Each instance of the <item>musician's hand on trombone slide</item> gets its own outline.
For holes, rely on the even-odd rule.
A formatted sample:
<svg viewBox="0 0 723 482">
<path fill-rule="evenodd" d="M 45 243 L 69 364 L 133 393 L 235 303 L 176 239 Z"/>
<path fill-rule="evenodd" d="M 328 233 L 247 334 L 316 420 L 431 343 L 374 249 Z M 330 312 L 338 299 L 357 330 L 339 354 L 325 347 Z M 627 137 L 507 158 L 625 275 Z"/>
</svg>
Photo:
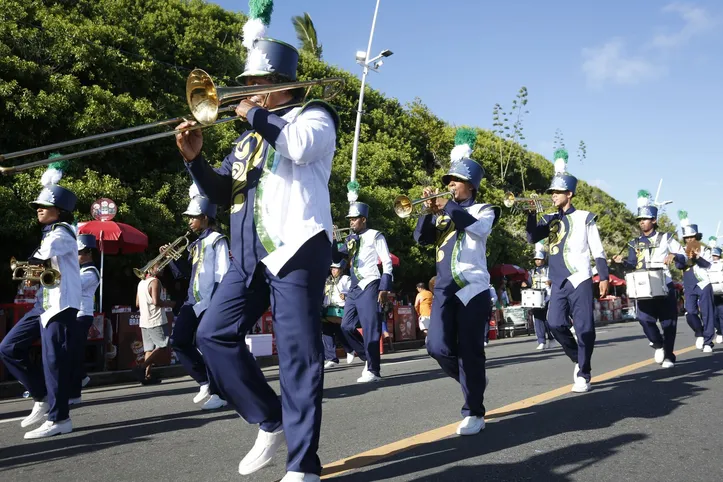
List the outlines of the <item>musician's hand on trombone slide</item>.
<svg viewBox="0 0 723 482">
<path fill-rule="evenodd" d="M 244 99 L 240 101 L 235 110 L 236 115 L 241 116 L 245 121 L 247 118 L 248 112 L 255 107 L 260 107 L 261 105 L 253 101 L 257 99 L 256 96 L 249 99 Z"/>
<path fill-rule="evenodd" d="M 199 156 L 201 152 L 203 144 L 203 135 L 201 129 L 197 129 L 195 130 L 187 130 L 176 134 L 176 143 L 180 152 L 186 161 L 186 162 L 190 162 Z M 175 128 L 178 131 L 197 125 L 196 121 L 184 121 Z"/>
</svg>

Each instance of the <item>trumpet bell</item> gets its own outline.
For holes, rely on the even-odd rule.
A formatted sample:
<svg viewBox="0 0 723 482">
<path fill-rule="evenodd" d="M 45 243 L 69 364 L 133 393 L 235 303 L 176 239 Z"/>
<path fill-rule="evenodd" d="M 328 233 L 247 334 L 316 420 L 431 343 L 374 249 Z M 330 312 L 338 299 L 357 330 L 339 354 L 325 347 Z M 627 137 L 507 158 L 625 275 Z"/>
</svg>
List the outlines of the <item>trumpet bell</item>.
<svg viewBox="0 0 723 482">
<path fill-rule="evenodd" d="M 541 198 L 536 194 L 533 194 L 528 197 L 517 197 L 511 192 L 505 192 L 504 197 L 503 204 L 508 208 L 521 211 L 527 213 L 540 213 L 544 210 L 549 208 L 553 205 L 551 199 Z"/>
<path fill-rule="evenodd" d="M 401 218 L 407 218 L 412 214 L 414 205 L 409 197 L 404 195 L 400 195 L 395 198 L 393 207 L 396 215 Z"/>
</svg>

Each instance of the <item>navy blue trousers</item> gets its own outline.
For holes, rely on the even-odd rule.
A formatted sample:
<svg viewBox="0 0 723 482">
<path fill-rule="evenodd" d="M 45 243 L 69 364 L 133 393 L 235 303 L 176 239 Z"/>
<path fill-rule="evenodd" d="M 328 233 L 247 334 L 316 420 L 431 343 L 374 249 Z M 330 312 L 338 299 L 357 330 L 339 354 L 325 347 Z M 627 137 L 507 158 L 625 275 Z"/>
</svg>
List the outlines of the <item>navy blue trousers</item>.
<svg viewBox="0 0 723 482">
<path fill-rule="evenodd" d="M 331 245 L 325 233 L 321 232 L 306 242 L 276 277 L 260 262 L 249 285 L 233 264 L 215 291 L 209 307 L 204 314 L 197 331 L 197 343 L 221 397 L 229 402 L 247 422 L 260 425 L 261 430 L 274 431 L 283 424 L 288 451 L 287 471 L 321 474 L 321 464 L 317 454 L 321 423 L 323 380 L 323 349 L 321 337 L 321 310 L 323 290 L 331 261 Z M 245 343 L 245 336 L 269 306 L 270 300 L 279 361 L 281 400 L 269 385 Z"/>
<path fill-rule="evenodd" d="M 322 325 L 322 337 L 324 349 L 324 357 L 325 361 L 333 361 L 337 363 L 339 362 L 336 352 L 336 344 L 338 340 L 347 354 L 352 353 L 354 351 L 349 344 L 341 329 L 341 325 L 337 323 L 323 322 Z"/>
<path fill-rule="evenodd" d="M 381 320 L 378 314 L 378 306 L 379 280 L 374 280 L 363 290 L 358 286 L 353 287 L 346 296 L 345 305 L 345 310 L 341 328 L 349 345 L 367 365 L 368 370 L 380 377 L 380 354 Z M 359 324 L 363 330 L 361 336 L 356 329 Z"/>
<path fill-rule="evenodd" d="M 593 315 L 593 294 L 592 279 L 587 279 L 574 288 L 570 280 L 565 280 L 561 285 L 553 284 L 550 301 L 548 307 L 547 320 L 551 331 L 554 337 L 560 344 L 570 360 L 579 365 L 579 375 L 589 382 L 591 378 L 591 362 L 596 336 Z M 573 319 L 577 340 L 577 344 L 570 330 L 570 315 Z"/>
<path fill-rule="evenodd" d="M 192 305 L 184 303 L 174 321 L 170 342 L 171 347 L 175 353 L 179 361 L 190 376 L 200 385 L 209 383 L 209 389 L 211 394 L 217 394 L 217 390 L 212 378 L 208 376 L 207 368 L 202 355 L 196 345 L 195 339 L 201 318 L 197 317 Z"/>
<path fill-rule="evenodd" d="M 77 318 L 72 334 L 72 352 L 73 362 L 71 374 L 71 382 L 69 396 L 71 398 L 76 398 L 81 397 L 82 381 L 87 375 L 85 365 L 85 361 L 87 338 L 89 330 L 93 323 L 93 316 L 82 316 Z"/>
<path fill-rule="evenodd" d="M 533 321 L 535 332 L 538 344 L 544 344 L 548 340 L 553 340 L 554 338 L 547 322 L 547 306 L 543 308 L 532 309 Z"/>
<path fill-rule="evenodd" d="M 449 296 L 435 289 L 426 346 L 429 354 L 435 359 L 446 374 L 460 383 L 464 398 L 464 404 L 461 411 L 462 416 L 485 416 L 484 395 L 486 382 L 485 365 L 486 359 L 484 347 L 485 316 L 490 312 L 491 299 L 489 289 L 473 297 L 466 306 L 455 295 Z"/>
<path fill-rule="evenodd" d="M 667 298 L 663 299 L 636 300 L 636 311 L 638 319 L 648 340 L 652 343 L 654 349 L 664 348 L 665 358 L 674 362 L 676 359 L 674 353 L 674 347 L 677 330 L 677 304 L 675 288 L 671 282 L 668 286 L 669 292 Z M 659 321 L 663 331 L 662 335 L 656 323 Z"/>
<path fill-rule="evenodd" d="M 704 337 L 704 345 L 712 345 L 715 332 L 714 326 L 715 312 L 712 287 L 710 284 L 702 289 L 696 284 L 692 290 L 686 289 L 685 294 L 686 321 L 695 334 L 695 337 Z"/>
<path fill-rule="evenodd" d="M 69 308 L 57 314 L 43 328 L 39 317 L 42 312 L 34 309 L 29 312 L 13 327 L 0 344 L 0 357 L 8 370 L 30 393 L 34 400 L 41 401 L 46 398 L 50 406 L 48 421 L 63 421 L 69 418 L 68 402 L 70 390 L 71 372 L 73 368 L 72 347 L 72 335 L 78 310 Z M 30 362 L 29 355 L 30 346 L 39 337 L 41 341 L 42 359 L 42 370 Z"/>
<path fill-rule="evenodd" d="M 720 336 L 723 334 L 723 298 L 717 296 L 714 298 L 715 310 L 715 317 L 714 328 Z"/>
</svg>

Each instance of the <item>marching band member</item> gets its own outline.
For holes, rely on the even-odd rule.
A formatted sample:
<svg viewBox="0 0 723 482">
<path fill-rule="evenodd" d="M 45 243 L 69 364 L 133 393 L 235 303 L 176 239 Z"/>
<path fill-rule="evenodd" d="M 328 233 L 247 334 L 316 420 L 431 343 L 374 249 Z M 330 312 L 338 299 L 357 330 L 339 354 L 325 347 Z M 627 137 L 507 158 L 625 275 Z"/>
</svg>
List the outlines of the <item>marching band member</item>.
<svg viewBox="0 0 723 482">
<path fill-rule="evenodd" d="M 668 290 L 668 296 L 663 300 L 658 298 L 636 300 L 636 314 L 645 334 L 654 350 L 654 360 L 664 368 L 673 367 L 676 360 L 674 352 L 678 316 L 676 294 L 668 265 L 675 261 L 684 264 L 686 260 L 681 246 L 671 233 L 662 233 L 657 231 L 658 208 L 650 203 L 650 193 L 642 189 L 638 194 L 637 218 L 642 235 L 629 242 L 628 255 L 625 259 L 619 254 L 612 260 L 628 269 L 663 269 Z M 658 321 L 661 325 L 662 335 L 656 324 Z"/>
<path fill-rule="evenodd" d="M 347 341 L 356 353 L 366 364 L 356 383 L 378 382 L 381 378 L 380 371 L 380 354 L 381 320 L 379 316 L 379 303 L 384 302 L 392 287 L 392 261 L 384 235 L 380 232 L 366 227 L 369 214 L 369 205 L 359 202 L 355 202 L 350 204 L 347 217 L 350 222 L 351 234 L 347 236 L 345 245 L 340 246 L 339 251 L 349 256 L 351 284 L 345 303 L 344 315 L 341 327 Z M 380 275 L 377 265 L 378 260 L 381 260 L 383 274 Z M 357 332 L 357 325 L 361 325 L 362 335 Z"/>
<path fill-rule="evenodd" d="M 499 209 L 488 204 L 476 203 L 475 198 L 484 174 L 482 166 L 470 158 L 476 137 L 474 130 L 459 129 L 455 137 L 456 147 L 452 150 L 450 170 L 441 180 L 452 192 L 452 199 L 438 197 L 424 202 L 431 213 L 419 218 L 414 234 L 415 240 L 422 245 L 436 245 L 436 279 L 430 325 L 427 338 L 427 350 L 446 374 L 460 383 L 464 398 L 464 404 L 461 410 L 463 419 L 455 432 L 460 435 L 475 435 L 485 428 L 484 395 L 487 383 L 485 368 L 485 325 L 480 316 L 486 317 L 490 312 L 490 276 L 487 268 L 486 241 L 499 216 Z M 431 189 L 424 189 L 424 197 L 432 195 Z"/>
<path fill-rule="evenodd" d="M 608 267 L 596 223 L 596 216 L 589 212 L 576 209 L 571 202 L 576 190 L 577 178 L 566 172 L 567 152 L 559 148 L 555 153 L 555 174 L 547 191 L 552 194 L 552 202 L 557 209 L 557 213 L 544 215 L 538 224 L 535 212 L 529 213 L 526 226 L 528 242 L 535 243 L 548 237 L 549 276 L 552 283 L 548 314 L 548 322 L 553 335 L 574 364 L 572 392 L 586 392 L 590 390 L 591 370 L 591 360 L 596 336 L 593 315 L 593 286 L 589 252 L 593 255 L 600 279 L 600 295 L 605 297 L 608 287 Z M 574 319 L 577 344 L 570 330 L 569 315 Z"/>
<path fill-rule="evenodd" d="M 200 386 L 199 392 L 193 399 L 194 403 L 206 402 L 200 407 L 204 410 L 212 410 L 226 406 L 227 402 L 219 396 L 213 378 L 208 376 L 206 364 L 194 341 L 200 321 L 209 305 L 212 294 L 227 272 L 230 264 L 228 240 L 225 236 L 216 230 L 216 205 L 200 193 L 194 182 L 189 189 L 190 201 L 184 214 L 189 217 L 188 228 L 199 237 L 188 246 L 190 266 L 190 280 L 187 298 L 174 321 L 170 340 L 170 344 L 178 359 L 188 373 Z M 163 252 L 170 246 L 166 245 L 159 249 Z M 172 263 L 172 267 L 179 268 L 179 263 Z"/>
<path fill-rule="evenodd" d="M 77 324 L 76 315 L 80 307 L 81 287 L 78 253 L 75 230 L 71 224 L 74 220 L 73 213 L 77 199 L 74 193 L 57 185 L 63 173 L 52 163 L 42 177 L 43 190 L 30 205 L 36 210 L 39 223 L 43 226 L 43 240 L 28 262 L 35 265 L 44 265 L 60 272 L 59 284 L 43 286 L 38 290 L 35 307 L 17 322 L 0 344 L 0 358 L 8 370 L 31 394 L 34 404 L 31 414 L 21 421 L 21 427 L 27 427 L 41 421 L 47 416 L 47 420 L 39 427 L 25 434 L 24 439 L 38 439 L 72 432 L 68 403 L 71 384 L 73 330 Z M 39 338 L 41 340 L 42 370 L 30 361 L 29 354 L 30 345 Z"/>
<path fill-rule="evenodd" d="M 524 288 L 530 286 L 534 289 L 544 291 L 544 302 L 545 306 L 541 308 L 535 308 L 531 310 L 533 316 L 535 332 L 538 344 L 536 350 L 543 350 L 549 347 L 549 343 L 554 340 L 547 321 L 547 310 L 549 302 L 551 282 L 548 275 L 549 269 L 545 262 L 546 258 L 546 254 L 542 243 L 535 244 L 535 253 L 534 258 L 535 267 L 528 271 L 529 279 L 520 285 Z"/>
<path fill-rule="evenodd" d="M 696 349 L 702 349 L 704 353 L 711 353 L 714 336 L 714 324 L 715 312 L 712 287 L 706 270 L 710 268 L 710 251 L 701 245 L 702 233 L 699 233 L 697 224 L 691 224 L 686 211 L 678 211 L 687 260 L 683 263 L 676 259 L 676 266 L 683 271 L 683 280 L 685 300 L 686 320 L 696 336 Z"/>
<path fill-rule="evenodd" d="M 715 344 L 723 344 L 723 296 L 718 296 L 714 296 L 715 316 L 715 320 L 714 327 L 717 332 L 715 340 Z M 712 242 L 711 249 L 712 261 L 710 271 L 715 271 L 719 272 L 723 271 L 723 262 L 721 259 L 722 250 L 717 245 L 717 237 L 711 237 L 710 239 Z"/>
<path fill-rule="evenodd" d="M 322 292 L 331 260 L 332 221 L 328 186 L 336 143 L 339 119 L 334 109 L 323 101 L 312 101 L 299 108 L 299 92 L 286 90 L 241 100 L 235 112 L 247 120 L 253 128 L 238 138 L 232 151 L 218 168 L 213 169 L 201 154 L 203 139 L 200 129 L 177 134 L 177 145 L 198 188 L 215 204 L 230 204 L 230 220 L 232 264 L 215 291 L 197 331 L 197 343 L 221 396 L 230 403 L 248 423 L 259 424 L 260 428 L 255 444 L 239 464 L 239 473 L 246 476 L 269 464 L 285 438 L 288 450 L 286 482 L 294 480 L 318 481 L 322 466 L 317 454 L 321 424 L 323 377 L 323 349 L 321 335 Z M 249 84 L 264 85 L 296 80 L 298 51 L 282 41 L 255 36 L 247 31 L 243 40 L 249 51 L 244 72 L 238 79 Z M 270 300 L 279 360 L 281 398 L 271 388 L 245 343 L 245 335 L 269 306 Z M 260 33 L 264 28 L 260 18 L 251 18 L 244 27 L 256 25 Z M 178 129 L 192 124 L 183 122 Z"/>
<path fill-rule="evenodd" d="M 100 273 L 93 262 L 93 252 L 96 248 L 96 237 L 91 234 L 79 234 L 77 238 L 78 260 L 80 267 L 81 295 L 80 308 L 77 314 L 77 320 L 73 332 L 73 354 L 75 358 L 71 375 L 71 386 L 69 396 L 69 405 L 81 403 L 81 392 L 83 381 L 87 375 L 85 368 L 85 351 L 88 334 L 93 322 L 95 303 L 95 294 L 100 283 Z"/>
<path fill-rule="evenodd" d="M 322 327 L 322 337 L 324 346 L 325 368 L 331 368 L 338 365 L 339 361 L 336 352 L 336 340 L 338 339 L 347 354 L 347 364 L 351 364 L 355 357 L 354 352 L 343 333 L 341 327 L 341 322 L 344 311 L 345 300 L 351 285 L 351 278 L 343 273 L 345 260 L 331 264 L 331 275 L 327 278 L 324 293 L 324 300 L 323 304 L 324 312 Z"/>
</svg>

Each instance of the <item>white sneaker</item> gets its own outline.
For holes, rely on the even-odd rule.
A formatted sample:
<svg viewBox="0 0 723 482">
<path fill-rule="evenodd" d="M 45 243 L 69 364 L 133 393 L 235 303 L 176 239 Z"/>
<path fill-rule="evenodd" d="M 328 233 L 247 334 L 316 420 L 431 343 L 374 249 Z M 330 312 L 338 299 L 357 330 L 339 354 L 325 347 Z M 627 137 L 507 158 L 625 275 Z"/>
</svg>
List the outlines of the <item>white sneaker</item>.
<svg viewBox="0 0 723 482">
<path fill-rule="evenodd" d="M 489 343 L 488 342 L 484 342 L 484 347 L 487 347 Z"/>
<path fill-rule="evenodd" d="M 207 383 L 200 385 L 199 393 L 193 398 L 193 403 L 197 404 L 201 402 L 205 399 L 210 396 L 210 385 Z"/>
<path fill-rule="evenodd" d="M 55 422 L 48 420 L 44 422 L 41 426 L 29 432 L 25 433 L 24 439 L 37 439 L 49 437 L 59 434 L 66 434 L 72 432 L 72 424 L 70 418 L 60 422 Z"/>
<path fill-rule="evenodd" d="M 674 362 L 668 359 L 665 359 L 662 363 L 662 368 L 670 368 L 674 367 Z"/>
<path fill-rule="evenodd" d="M 539 343 L 536 349 L 537 350 L 544 350 L 546 347 L 544 343 Z"/>
<path fill-rule="evenodd" d="M 26 427 L 34 424 L 41 421 L 45 417 L 46 417 L 50 407 L 48 402 L 35 402 L 32 410 L 30 415 L 21 421 L 21 427 Z"/>
<path fill-rule="evenodd" d="M 252 448 L 242 460 L 239 465 L 239 475 L 246 475 L 252 474 L 270 463 L 274 456 L 285 439 L 283 429 L 279 428 L 276 432 L 272 433 L 260 430 L 254 445 Z"/>
<path fill-rule="evenodd" d="M 377 382 L 381 381 L 381 377 L 376 375 L 369 371 L 365 369 L 362 373 L 361 377 L 357 378 L 357 383 L 370 383 Z"/>
<path fill-rule="evenodd" d="M 347 364 L 351 364 L 354 361 L 355 357 L 354 353 L 348 353 L 346 358 L 346 362 Z"/>
<path fill-rule="evenodd" d="M 287 472 L 285 476 L 281 480 L 281 482 L 316 482 L 321 480 L 319 475 L 306 473 L 296 472 Z"/>
<path fill-rule="evenodd" d="M 703 348 L 703 353 L 712 353 L 713 351 L 713 349 L 711 345 L 705 345 Z"/>
<path fill-rule="evenodd" d="M 590 383 L 585 380 L 585 379 L 581 377 L 576 380 L 571 389 L 572 392 L 579 393 L 584 393 L 589 391 L 591 387 Z"/>
<path fill-rule="evenodd" d="M 466 416 L 463 420 L 458 426 L 456 430 L 456 434 L 465 436 L 468 435 L 473 435 L 477 434 L 485 428 L 485 422 L 483 417 L 473 416 Z"/>
<path fill-rule="evenodd" d="M 695 343 L 696 349 L 703 349 L 704 342 L 704 338 L 702 337 L 697 337 Z"/>
<path fill-rule="evenodd" d="M 660 364 L 664 361 L 665 357 L 664 348 L 660 348 L 655 350 L 654 355 L 654 361 L 659 364 Z"/>
<path fill-rule="evenodd" d="M 218 395 L 214 394 L 209 397 L 209 398 L 201 407 L 202 410 L 213 410 L 227 406 L 228 402 L 222 399 Z"/>
<path fill-rule="evenodd" d="M 82 403 L 82 396 L 80 397 L 74 398 L 70 398 L 68 401 L 68 405 L 77 405 L 81 403 Z"/>
<path fill-rule="evenodd" d="M 90 382 L 90 378 L 91 377 L 87 376 L 81 381 L 81 387 L 85 387 Z"/>
<path fill-rule="evenodd" d="M 649 346 L 651 347 L 655 344 L 652 342 L 653 341 L 649 342 Z"/>
<path fill-rule="evenodd" d="M 573 379 L 574 384 L 578 379 L 579 366 L 576 362 L 575 366 L 574 364 Z"/>
<path fill-rule="evenodd" d="M 324 368 L 332 368 L 338 365 L 338 363 L 331 360 L 329 360 L 324 364 Z"/>
<path fill-rule="evenodd" d="M 716 336 L 715 341 L 716 344 L 723 344 L 723 335 L 720 334 Z"/>
</svg>

